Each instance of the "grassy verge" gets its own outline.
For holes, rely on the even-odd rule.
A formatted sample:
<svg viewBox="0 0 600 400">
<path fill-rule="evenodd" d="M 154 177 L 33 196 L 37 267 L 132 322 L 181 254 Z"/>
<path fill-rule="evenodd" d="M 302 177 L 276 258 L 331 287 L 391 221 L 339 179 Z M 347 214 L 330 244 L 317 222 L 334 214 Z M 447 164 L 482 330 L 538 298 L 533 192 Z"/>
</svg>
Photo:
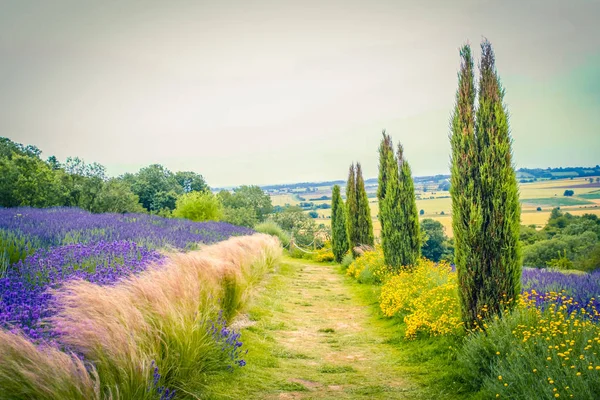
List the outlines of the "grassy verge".
<svg viewBox="0 0 600 400">
<path fill-rule="evenodd" d="M 273 277 L 250 308 L 248 314 L 250 325 L 242 331 L 243 345 L 251 350 L 246 354 L 247 366 L 232 373 L 224 372 L 213 376 L 204 390 L 208 394 L 201 398 L 222 399 L 349 399 L 360 398 L 383 399 L 464 399 L 473 396 L 459 380 L 461 374 L 456 368 L 456 351 L 463 339 L 454 337 L 418 338 L 410 342 L 404 339 L 404 324 L 398 319 L 383 317 L 378 306 L 379 286 L 359 284 L 343 275 L 338 265 L 318 264 L 310 261 L 285 258 L 278 274 Z"/>
</svg>

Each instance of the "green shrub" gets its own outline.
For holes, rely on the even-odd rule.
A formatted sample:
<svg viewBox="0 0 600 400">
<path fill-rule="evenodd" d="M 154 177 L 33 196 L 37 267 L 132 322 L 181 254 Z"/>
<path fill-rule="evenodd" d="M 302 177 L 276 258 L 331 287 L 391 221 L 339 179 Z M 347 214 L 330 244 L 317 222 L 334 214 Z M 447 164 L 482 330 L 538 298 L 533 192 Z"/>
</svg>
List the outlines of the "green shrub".
<svg viewBox="0 0 600 400">
<path fill-rule="evenodd" d="M 275 222 L 271 220 L 268 220 L 255 226 L 254 230 L 258 232 L 267 234 L 278 237 L 283 246 L 286 247 L 290 244 L 290 235 L 286 232 Z"/>
<path fill-rule="evenodd" d="M 173 216 L 177 218 L 182 218 L 189 219 L 193 221 L 218 221 L 222 215 L 222 208 L 221 204 L 216 196 L 209 192 L 191 192 L 183 195 L 177 199 L 175 210 L 173 212 Z"/>
<path fill-rule="evenodd" d="M 250 227 L 251 228 L 257 224 L 257 219 L 256 213 L 253 209 L 246 207 L 235 208 L 229 207 L 224 207 L 223 212 L 222 221 L 227 222 L 234 225 Z"/>
<path fill-rule="evenodd" d="M 330 241 L 327 241 L 322 248 L 318 250 L 315 254 L 312 254 L 312 259 L 317 262 L 331 262 L 335 260 L 335 258 L 334 254 L 332 250 L 332 246 Z"/>
<path fill-rule="evenodd" d="M 341 264 L 342 267 L 345 271 L 351 265 L 354 260 L 354 258 L 352 254 L 351 253 L 347 253 L 342 259 Z"/>
<path fill-rule="evenodd" d="M 391 269 L 385 262 L 383 250 L 379 245 L 372 251 L 366 251 L 363 255 L 356 258 L 347 268 L 346 274 L 357 279 L 359 283 L 380 283 L 391 273 Z"/>
</svg>

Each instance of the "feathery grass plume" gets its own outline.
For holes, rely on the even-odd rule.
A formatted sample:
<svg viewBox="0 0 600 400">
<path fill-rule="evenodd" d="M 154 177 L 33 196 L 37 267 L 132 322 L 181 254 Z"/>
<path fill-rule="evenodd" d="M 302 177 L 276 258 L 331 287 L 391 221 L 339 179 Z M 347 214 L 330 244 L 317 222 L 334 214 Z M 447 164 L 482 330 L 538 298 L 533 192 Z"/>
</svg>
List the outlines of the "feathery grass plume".
<svg viewBox="0 0 600 400">
<path fill-rule="evenodd" d="M 387 153 L 387 180 L 386 195 L 381 204 L 380 211 L 380 218 L 382 222 L 382 230 L 381 235 L 382 245 L 386 263 L 396 271 L 404 267 L 410 267 L 415 265 L 420 255 L 420 234 L 418 217 L 414 192 L 414 186 L 408 162 L 404 159 L 402 146 L 398 144 L 397 158 L 392 151 Z"/>
<path fill-rule="evenodd" d="M 21 334 L 7 332 L 0 329 L 0 399 L 28 400 L 33 399 L 46 399 L 59 400 L 66 399 L 97 400 L 101 399 L 98 375 L 95 369 L 75 356 L 70 355 L 50 346 L 36 346 Z"/>
<path fill-rule="evenodd" d="M 339 185 L 334 185 L 332 192 L 332 211 L 331 215 L 332 233 L 332 249 L 336 262 L 340 262 L 349 249 L 349 245 L 347 233 L 346 213 L 343 201 L 341 197 Z"/>
<path fill-rule="evenodd" d="M 479 102 L 475 117 L 475 95 L 473 64 L 470 47 L 466 45 L 459 51 L 462 59 L 459 75 L 459 85 L 454 113 L 451 126 L 452 166 L 451 191 L 453 207 L 453 228 L 455 239 L 455 262 L 457 267 L 462 314 L 466 328 L 475 328 L 479 314 L 487 317 L 498 313 L 501 302 L 515 299 L 520 290 L 521 271 L 519 237 L 520 209 L 516 176 L 512 162 L 511 140 L 509 130 L 507 110 L 503 102 L 504 91 L 500 83 L 495 67 L 494 55 L 490 43 L 485 39 L 482 45 L 482 58 L 480 63 Z"/>
<path fill-rule="evenodd" d="M 356 187 L 356 172 L 354 163 L 352 163 L 349 169 L 348 178 L 346 186 L 346 221 L 347 235 L 350 249 L 352 249 L 360 244 L 357 237 L 358 227 L 358 203 Z"/>
<path fill-rule="evenodd" d="M 166 262 L 139 275 L 131 277 L 112 287 L 102 287 L 82 281 L 69 282 L 56 293 L 58 314 L 51 320 L 61 333 L 60 342 L 82 354 L 96 366 L 104 391 L 117 392 L 124 398 L 137 398 L 146 392 L 148 381 L 152 376 L 151 359 L 160 367 L 164 386 L 185 391 L 187 384 L 205 381 L 207 373 L 228 366 L 228 357 L 215 342 L 211 328 L 221 315 L 231 317 L 246 305 L 253 287 L 281 256 L 281 247 L 278 239 L 269 235 L 257 234 L 252 236 L 235 238 L 193 252 L 171 254 Z"/>
<path fill-rule="evenodd" d="M 374 246 L 374 238 L 371 214 L 370 210 L 368 197 L 365 188 L 361 165 L 360 163 L 357 163 L 356 168 L 356 187 L 357 209 L 358 212 L 356 233 L 357 243 L 360 245 Z"/>
</svg>

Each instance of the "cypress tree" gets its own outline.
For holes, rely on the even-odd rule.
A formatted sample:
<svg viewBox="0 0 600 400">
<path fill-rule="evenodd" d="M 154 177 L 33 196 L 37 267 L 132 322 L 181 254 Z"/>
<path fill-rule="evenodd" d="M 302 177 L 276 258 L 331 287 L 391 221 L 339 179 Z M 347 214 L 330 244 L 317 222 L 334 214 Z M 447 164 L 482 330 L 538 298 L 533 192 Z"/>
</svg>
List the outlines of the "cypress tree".
<svg viewBox="0 0 600 400">
<path fill-rule="evenodd" d="M 357 162 L 356 169 L 356 187 L 357 209 L 358 213 L 357 218 L 357 225 L 356 234 L 357 244 L 373 246 L 374 244 L 374 236 L 371 215 L 368 198 L 365 188 L 364 181 L 362 173 L 361 164 Z"/>
<path fill-rule="evenodd" d="M 482 56 L 480 67 L 479 100 L 475 125 L 480 171 L 479 199 L 482 206 L 482 232 L 481 237 L 486 239 L 483 243 L 481 255 L 483 266 L 482 274 L 486 277 L 484 281 L 482 304 L 486 304 L 492 313 L 498 312 L 501 307 L 500 300 L 513 301 L 520 292 L 522 270 L 519 240 L 520 232 L 520 207 L 516 174 L 512 161 L 512 143 L 508 120 L 508 112 L 504 103 L 504 91 L 495 67 L 495 57 L 490 43 L 486 40 L 481 44 Z"/>
<path fill-rule="evenodd" d="M 404 266 L 409 267 L 414 265 L 420 256 L 420 234 L 414 187 L 409 164 L 404 158 L 402 146 L 398 145 L 397 157 L 391 152 L 387 153 L 387 182 L 385 196 L 381 204 L 380 213 L 382 221 L 382 245 L 386 264 L 397 270 Z"/>
<path fill-rule="evenodd" d="M 356 176 L 354 163 L 350 165 L 346 189 L 346 219 L 347 235 L 350 249 L 352 250 L 359 242 L 357 237 L 358 217 L 358 202 L 356 188 Z"/>
<path fill-rule="evenodd" d="M 340 262 L 349 248 L 346 223 L 346 213 L 344 208 L 344 204 L 341 197 L 339 184 L 333 187 L 332 198 L 332 203 L 331 207 L 332 211 L 332 250 L 336 261 Z"/>
<path fill-rule="evenodd" d="M 401 205 L 401 197 L 398 162 L 393 152 L 386 152 L 387 161 L 385 161 L 387 169 L 386 175 L 387 179 L 385 192 L 385 196 L 381 202 L 379 211 L 382 229 L 381 232 L 381 239 L 382 247 L 386 264 L 396 270 L 403 265 L 402 252 L 402 248 L 405 242 L 402 236 L 402 229 L 405 223 L 405 219 Z"/>
<path fill-rule="evenodd" d="M 478 315 L 487 317 L 498 313 L 502 306 L 502 302 L 514 300 L 520 290 L 521 268 L 519 242 L 520 212 L 516 176 L 512 162 L 512 154 L 507 111 L 503 101 L 504 92 L 496 72 L 494 56 L 490 43 L 486 40 L 482 44 L 482 58 L 480 64 L 479 100 L 475 118 L 475 91 L 471 50 L 468 44 L 461 49 L 461 65 L 458 77 L 459 82 L 451 128 L 452 163 L 451 192 L 453 208 L 453 229 L 455 241 L 455 262 L 458 274 L 459 291 L 463 320 L 467 329 L 477 327 Z"/>
<path fill-rule="evenodd" d="M 458 88 L 456 94 L 456 102 L 451 122 L 451 183 L 450 190 L 452 201 L 452 223 L 455 246 L 455 263 L 457 271 L 459 286 L 459 295 L 463 320 L 466 326 L 471 328 L 478 311 L 477 307 L 476 288 L 482 286 L 479 271 L 479 260 L 476 253 L 480 221 L 477 217 L 480 213 L 480 205 L 475 199 L 475 185 L 478 180 L 474 128 L 475 123 L 474 110 L 475 94 L 473 64 L 470 45 L 464 45 L 460 51 L 461 63 L 458 75 Z"/>
<path fill-rule="evenodd" d="M 399 169 L 399 176 L 401 195 L 401 204 L 403 208 L 403 213 L 406 219 L 404 227 L 404 234 L 406 242 L 406 248 L 402 265 L 411 266 L 415 265 L 420 256 L 421 246 L 421 241 L 418 212 L 417 208 L 411 169 L 409 163 L 404 159 L 402 144 L 398 144 L 397 154 Z"/>
<path fill-rule="evenodd" d="M 393 156 L 393 146 L 392 141 L 390 136 L 386 134 L 385 130 L 383 130 L 382 133 L 383 138 L 380 144 L 379 151 L 379 169 L 378 184 L 377 195 L 379 206 L 379 220 L 383 230 L 384 218 L 382 218 L 381 209 L 382 202 L 385 197 L 387 181 L 388 160 L 390 152 Z"/>
</svg>

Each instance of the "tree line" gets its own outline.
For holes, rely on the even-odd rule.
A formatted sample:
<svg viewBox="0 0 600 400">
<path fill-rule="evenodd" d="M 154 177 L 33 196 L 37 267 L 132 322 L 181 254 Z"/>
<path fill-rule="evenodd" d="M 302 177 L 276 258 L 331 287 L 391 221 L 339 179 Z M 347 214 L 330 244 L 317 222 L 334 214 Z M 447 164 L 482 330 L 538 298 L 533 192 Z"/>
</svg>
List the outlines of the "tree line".
<svg viewBox="0 0 600 400">
<path fill-rule="evenodd" d="M 191 171 L 173 172 L 159 164 L 152 164 L 134 173 L 127 173 L 115 178 L 107 177 L 105 167 L 97 163 L 88 163 L 77 157 L 69 157 L 63 164 L 53 155 L 45 160 L 41 158 L 41 150 L 32 145 L 24 145 L 3 137 L 0 140 L 0 207 L 28 206 L 35 207 L 49 207 L 60 206 L 77 207 L 93 212 L 135 213 L 146 212 L 168 217 L 181 217 L 198 221 L 209 220 L 221 220 L 238 225 L 251 227 L 264 220 L 273 210 L 270 197 L 257 186 L 241 186 L 232 192 L 222 191 L 214 196 L 202 175 Z"/>
</svg>

